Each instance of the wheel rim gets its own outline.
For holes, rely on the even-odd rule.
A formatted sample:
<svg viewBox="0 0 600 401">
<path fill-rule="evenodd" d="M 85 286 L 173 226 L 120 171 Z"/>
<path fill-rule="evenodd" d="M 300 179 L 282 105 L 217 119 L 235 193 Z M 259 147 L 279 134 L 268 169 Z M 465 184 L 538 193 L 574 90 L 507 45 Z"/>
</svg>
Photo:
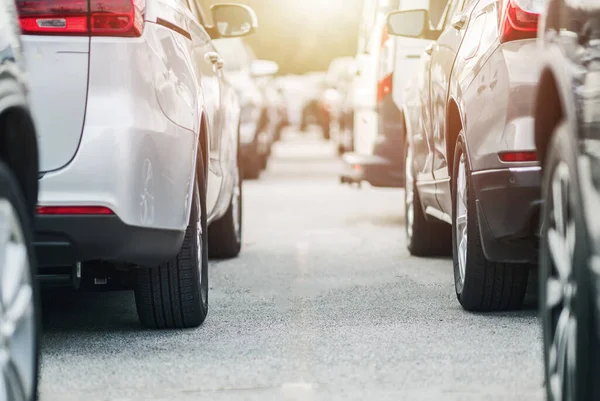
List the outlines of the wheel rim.
<svg viewBox="0 0 600 401">
<path fill-rule="evenodd" d="M 464 286 L 467 254 L 467 209 L 467 184 L 466 175 L 465 156 L 463 152 L 460 157 L 458 165 L 457 181 L 456 186 L 457 195 L 456 200 L 456 243 L 458 259 L 459 275 L 460 284 Z"/>
<path fill-rule="evenodd" d="M 413 235 L 414 215 L 414 180 L 412 166 L 412 151 L 410 147 L 407 147 L 407 153 L 405 163 L 405 205 L 406 231 L 407 239 L 410 241 Z"/>
<path fill-rule="evenodd" d="M 239 169 L 238 165 L 234 179 L 234 183 L 232 199 L 231 203 L 233 211 L 233 223 L 237 242 L 241 242 L 241 182 Z"/>
<path fill-rule="evenodd" d="M 35 367 L 36 355 L 36 344 L 35 335 L 36 331 L 34 295 L 30 272 L 31 267 L 24 235 L 20 225 L 20 221 L 11 203 L 5 200 L 0 200 L 0 266 L 0 368 L 2 373 L 0 377 L 0 400 L 31 400 L 35 378 L 37 372 Z"/>
<path fill-rule="evenodd" d="M 568 166 L 564 163 L 560 163 L 553 172 L 549 193 L 546 238 L 549 256 L 549 272 L 546 282 L 546 297 L 544 307 L 551 323 L 551 335 L 547 358 L 548 378 L 549 389 L 553 400 L 571 400 L 575 384 L 577 318 L 574 306 L 576 300 L 577 286 L 573 276 L 573 261 L 576 238 L 576 227 L 572 209 L 572 203 L 569 198 L 570 184 L 570 176 Z"/>
</svg>

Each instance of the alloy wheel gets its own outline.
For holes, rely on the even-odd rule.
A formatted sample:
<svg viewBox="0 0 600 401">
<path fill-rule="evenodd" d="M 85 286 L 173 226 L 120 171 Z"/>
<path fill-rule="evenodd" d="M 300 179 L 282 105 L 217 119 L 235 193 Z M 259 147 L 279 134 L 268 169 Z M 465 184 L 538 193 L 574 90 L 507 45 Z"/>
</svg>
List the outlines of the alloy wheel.
<svg viewBox="0 0 600 401">
<path fill-rule="evenodd" d="M 16 212 L 11 203 L 5 200 L 0 200 L 0 264 L 0 321 L 0 401 L 25 401 L 31 399 L 37 373 L 36 368 L 36 331 L 34 294 L 28 250 L 21 224 Z"/>
<path fill-rule="evenodd" d="M 576 228 L 572 205 L 569 195 L 570 187 L 570 176 L 568 166 L 564 163 L 559 163 L 553 172 L 549 191 L 546 240 L 548 245 L 549 259 L 549 270 L 546 283 L 546 301 L 543 306 L 550 321 L 551 335 L 547 358 L 548 380 L 549 390 L 554 401 L 564 400 L 571 401 L 575 384 L 577 318 L 575 305 L 577 290 L 577 285 L 573 275 L 573 261 L 576 239 Z"/>
<path fill-rule="evenodd" d="M 467 231 L 468 195 L 465 159 L 464 153 L 462 153 L 459 160 L 456 187 L 457 194 L 456 203 L 456 242 L 460 282 L 462 287 L 464 285 L 467 257 L 467 250 L 468 242 Z"/>
</svg>

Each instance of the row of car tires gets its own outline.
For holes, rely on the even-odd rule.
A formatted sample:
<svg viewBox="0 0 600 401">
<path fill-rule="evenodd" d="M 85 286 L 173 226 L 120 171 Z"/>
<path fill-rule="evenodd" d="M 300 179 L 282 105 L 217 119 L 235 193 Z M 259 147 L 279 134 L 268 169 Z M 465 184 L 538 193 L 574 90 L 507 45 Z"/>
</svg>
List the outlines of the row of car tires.
<svg viewBox="0 0 600 401">
<path fill-rule="evenodd" d="M 242 174 L 239 162 L 231 201 L 227 211 L 219 220 L 212 223 L 210 229 L 207 229 L 206 196 L 206 182 L 203 174 L 197 174 L 189 223 L 185 233 L 182 247 L 178 255 L 172 260 L 155 267 L 138 268 L 135 286 L 135 297 L 139 318 L 145 326 L 153 328 L 191 328 L 200 326 L 206 318 L 208 311 L 208 257 L 223 258 L 236 257 L 240 253 L 242 238 Z M 209 253 L 209 240 L 211 244 Z"/>
<path fill-rule="evenodd" d="M 528 265 L 496 263 L 487 260 L 483 252 L 479 231 L 478 220 L 473 189 L 470 182 L 470 168 L 461 139 L 456 147 L 452 181 L 453 189 L 453 211 L 452 226 L 432 218 L 427 218 L 422 207 L 417 189 L 410 144 L 406 145 L 405 201 L 406 231 L 408 252 L 416 256 L 444 256 L 452 252 L 456 295 L 460 303 L 465 309 L 473 311 L 485 311 L 515 309 L 521 306 L 525 295 L 529 270 Z"/>
</svg>

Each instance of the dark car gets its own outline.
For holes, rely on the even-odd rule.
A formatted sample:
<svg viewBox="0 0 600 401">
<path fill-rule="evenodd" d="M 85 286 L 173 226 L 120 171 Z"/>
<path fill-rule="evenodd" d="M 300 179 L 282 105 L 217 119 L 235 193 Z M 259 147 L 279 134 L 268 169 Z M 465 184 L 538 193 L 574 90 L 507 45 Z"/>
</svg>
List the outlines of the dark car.
<svg viewBox="0 0 600 401">
<path fill-rule="evenodd" d="M 433 39 L 421 58 L 421 66 L 410 90 L 418 95 L 406 96 L 410 104 L 404 110 L 408 143 L 406 147 L 406 187 L 407 242 L 409 251 L 415 255 L 427 256 L 452 249 L 456 295 L 464 309 L 478 311 L 501 310 L 519 308 L 524 300 L 530 267 L 537 262 L 537 233 L 540 199 L 541 168 L 537 159 L 533 133 L 533 104 L 537 79 L 536 44 L 535 38 L 539 11 L 535 1 L 509 0 L 450 0 L 439 28 L 432 28 L 426 10 L 399 11 L 389 14 L 388 23 L 389 32 L 408 37 Z"/>
<path fill-rule="evenodd" d="M 600 293 L 600 222 L 598 213 L 600 209 L 600 1 L 549 0 L 540 20 L 539 35 L 542 64 L 535 106 L 535 139 L 540 159 L 543 163 L 543 177 L 540 258 L 539 262 L 540 306 L 543 334 L 546 387 L 548 400 L 558 401 L 600 400 Z"/>
<path fill-rule="evenodd" d="M 3 353 L 3 373 L 0 377 L 1 399 L 12 400 L 35 400 L 37 394 L 39 338 L 40 325 L 35 258 L 32 245 L 32 225 L 38 194 L 38 150 L 35 126 L 30 112 L 20 37 L 20 29 L 15 4 L 10 0 L 0 0 L 0 55 L 0 268 L 0 281 L 2 292 L 0 299 L 0 322 Z"/>
</svg>

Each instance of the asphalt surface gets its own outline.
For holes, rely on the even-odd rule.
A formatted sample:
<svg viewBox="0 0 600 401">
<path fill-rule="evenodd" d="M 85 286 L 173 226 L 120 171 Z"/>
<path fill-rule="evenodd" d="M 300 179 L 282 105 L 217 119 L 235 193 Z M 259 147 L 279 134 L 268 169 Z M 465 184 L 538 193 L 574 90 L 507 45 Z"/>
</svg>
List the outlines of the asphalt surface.
<svg viewBox="0 0 600 401">
<path fill-rule="evenodd" d="M 459 307 L 454 292 L 450 259 L 425 259 L 410 257 L 405 246 L 402 191 L 395 189 L 353 188 L 338 184 L 339 165 L 332 146 L 313 134 L 304 136 L 289 134 L 276 147 L 267 172 L 257 181 L 248 181 L 244 187 L 244 245 L 239 259 L 211 263 L 210 315 L 202 328 L 184 331 L 148 331 L 138 324 L 132 293 L 53 293 L 44 297 L 44 328 L 40 400 L 166 400 L 328 400 L 436 400 L 490 400 L 531 401 L 542 400 L 541 335 L 535 307 L 535 294 L 530 294 L 527 308 L 519 312 L 487 314 L 466 313 Z"/>
</svg>

